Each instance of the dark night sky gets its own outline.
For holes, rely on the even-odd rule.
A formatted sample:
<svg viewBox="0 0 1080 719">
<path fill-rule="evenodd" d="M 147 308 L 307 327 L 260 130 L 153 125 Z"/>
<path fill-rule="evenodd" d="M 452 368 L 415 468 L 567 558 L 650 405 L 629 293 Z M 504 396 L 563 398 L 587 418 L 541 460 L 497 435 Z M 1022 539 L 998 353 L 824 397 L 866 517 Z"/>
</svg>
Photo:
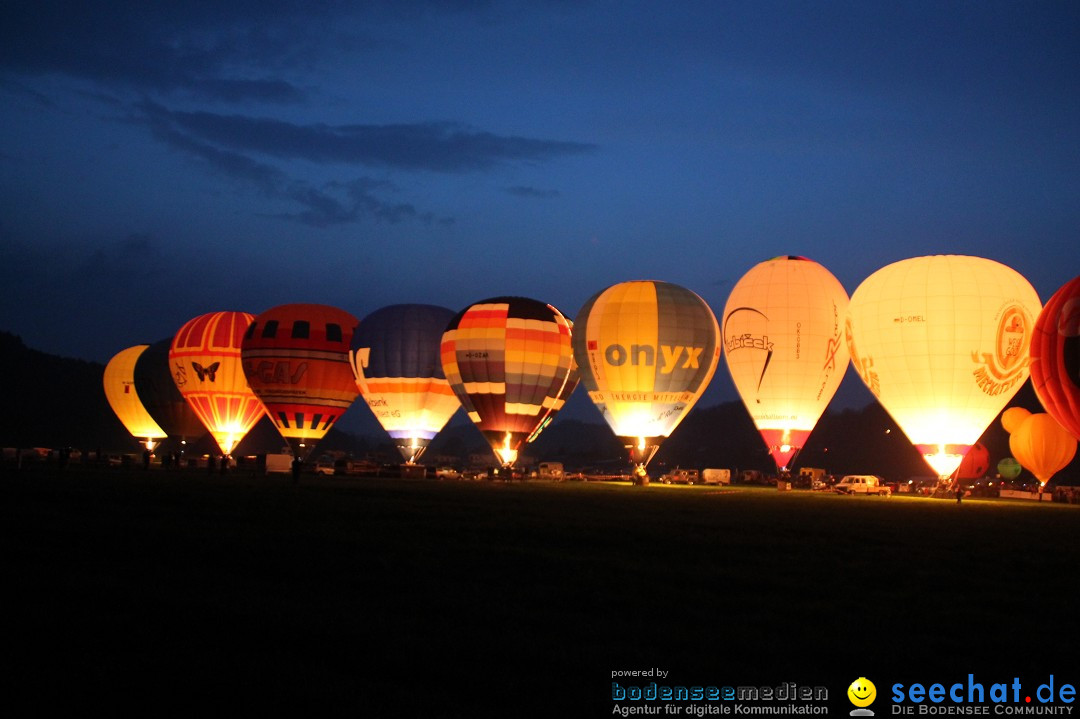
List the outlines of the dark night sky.
<svg viewBox="0 0 1080 719">
<path fill-rule="evenodd" d="M 256 313 L 285 302 L 322 302 L 363 315 L 392 302 L 431 302 L 457 309 L 484 297 L 515 293 L 545 300 L 573 316 L 592 292 L 626 279 L 662 279 L 694 289 L 718 312 L 737 278 L 760 260 L 780 254 L 803 254 L 829 267 L 851 294 L 863 278 L 888 262 L 930 253 L 978 254 L 1010 265 L 1030 279 L 1043 300 L 1080 270 L 1080 5 L 1069 2 L 311 2 L 66 2 L 13 0 L 0 11 L 0 326 L 46 352 L 104 362 L 122 348 L 167 337 L 192 316 L 222 308 Z"/>
</svg>

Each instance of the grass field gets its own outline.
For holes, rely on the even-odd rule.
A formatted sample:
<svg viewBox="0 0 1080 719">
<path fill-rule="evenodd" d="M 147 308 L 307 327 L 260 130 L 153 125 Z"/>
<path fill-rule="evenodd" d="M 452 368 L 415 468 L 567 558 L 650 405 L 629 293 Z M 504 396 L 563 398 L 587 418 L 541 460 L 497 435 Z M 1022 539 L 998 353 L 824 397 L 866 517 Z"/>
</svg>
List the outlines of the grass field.
<svg viewBox="0 0 1080 719">
<path fill-rule="evenodd" d="M 1076 571 L 1080 564 L 1080 506 L 994 501 L 859 497 L 735 488 L 305 478 L 296 486 L 286 478 L 73 469 L 63 473 L 38 470 L 1 476 L 7 590 L 5 644 L 14 669 L 6 677 L 40 702 L 180 702 L 197 706 L 224 692 L 237 702 L 295 701 L 354 709 L 362 716 L 474 716 L 476 710 L 551 707 L 565 716 L 592 716 L 582 707 L 595 705 L 602 716 L 613 670 L 662 667 L 678 682 L 833 684 L 841 677 L 988 670 L 1003 676 L 1077 673 Z"/>
</svg>

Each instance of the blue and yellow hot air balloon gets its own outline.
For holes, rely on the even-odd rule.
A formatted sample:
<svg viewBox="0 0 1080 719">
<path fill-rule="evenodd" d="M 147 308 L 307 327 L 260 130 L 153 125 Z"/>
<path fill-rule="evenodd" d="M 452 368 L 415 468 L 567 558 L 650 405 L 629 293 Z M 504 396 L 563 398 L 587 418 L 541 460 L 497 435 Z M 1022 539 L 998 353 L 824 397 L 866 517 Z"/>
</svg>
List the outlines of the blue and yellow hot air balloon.
<svg viewBox="0 0 1080 719">
<path fill-rule="evenodd" d="M 699 398 L 713 377 L 720 355 L 720 332 L 714 315 L 706 302 L 693 292 L 675 284 L 656 281 L 630 281 L 614 285 L 595 294 L 583 306 L 574 323 L 573 350 L 585 389 L 615 434 L 629 448 L 639 474 L 644 474 L 646 464 Z"/>
<path fill-rule="evenodd" d="M 359 392 L 376 418 L 392 439 L 407 463 L 414 464 L 430 443 L 461 405 L 443 372 L 440 355 L 442 335 L 455 312 L 447 308 L 423 304 L 399 304 L 381 308 L 364 317 L 353 335 L 349 361 Z"/>
<path fill-rule="evenodd" d="M 497 297 L 475 303 L 456 314 L 448 325 L 441 342 L 441 362 L 446 377 L 469 417 L 478 427 L 503 465 L 513 465 L 523 444 L 531 440 L 565 403 L 567 383 L 571 378 L 573 361 L 570 322 L 561 312 L 549 304 L 523 297 Z"/>
</svg>

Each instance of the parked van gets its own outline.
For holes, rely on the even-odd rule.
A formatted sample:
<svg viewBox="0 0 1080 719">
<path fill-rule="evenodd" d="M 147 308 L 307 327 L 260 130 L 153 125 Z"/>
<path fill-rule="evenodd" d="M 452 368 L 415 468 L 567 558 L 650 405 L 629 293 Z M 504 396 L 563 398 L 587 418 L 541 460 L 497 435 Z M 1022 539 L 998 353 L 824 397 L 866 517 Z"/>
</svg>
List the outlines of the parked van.
<svg viewBox="0 0 1080 719">
<path fill-rule="evenodd" d="M 884 484 L 880 477 L 873 475 L 847 475 L 842 478 L 840 482 L 835 485 L 834 491 L 845 494 L 860 494 L 886 496 L 890 496 L 892 492 L 891 488 Z"/>
</svg>

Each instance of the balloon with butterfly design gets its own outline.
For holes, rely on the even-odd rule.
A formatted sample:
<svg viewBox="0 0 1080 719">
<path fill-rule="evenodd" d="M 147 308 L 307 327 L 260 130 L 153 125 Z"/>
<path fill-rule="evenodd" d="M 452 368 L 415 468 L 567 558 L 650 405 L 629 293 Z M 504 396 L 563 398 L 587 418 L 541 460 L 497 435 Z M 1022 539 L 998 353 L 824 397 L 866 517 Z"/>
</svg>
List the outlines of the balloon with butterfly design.
<svg viewBox="0 0 1080 719">
<path fill-rule="evenodd" d="M 249 312 L 221 311 L 198 316 L 185 323 L 175 335 L 169 350 L 169 360 L 173 379 L 177 387 L 213 437 L 224 455 L 228 455 L 264 414 L 264 408 L 248 384 L 241 362 L 241 344 L 244 334 L 254 317 Z"/>
</svg>

